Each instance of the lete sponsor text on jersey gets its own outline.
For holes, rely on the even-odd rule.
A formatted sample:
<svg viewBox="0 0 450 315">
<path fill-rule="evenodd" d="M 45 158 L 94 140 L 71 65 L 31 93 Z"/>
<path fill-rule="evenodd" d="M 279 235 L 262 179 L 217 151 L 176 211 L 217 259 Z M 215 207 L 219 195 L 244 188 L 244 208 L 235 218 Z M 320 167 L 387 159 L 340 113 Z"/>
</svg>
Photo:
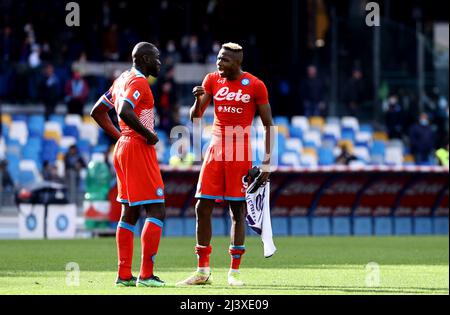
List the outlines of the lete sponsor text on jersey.
<svg viewBox="0 0 450 315">
<path fill-rule="evenodd" d="M 219 101 L 234 101 L 246 103 L 249 103 L 251 98 L 249 94 L 242 94 L 242 90 L 240 88 L 237 93 L 235 92 L 230 92 L 230 91 L 229 87 L 222 87 L 222 88 L 218 90 L 216 94 L 214 96 L 214 100 Z"/>
</svg>

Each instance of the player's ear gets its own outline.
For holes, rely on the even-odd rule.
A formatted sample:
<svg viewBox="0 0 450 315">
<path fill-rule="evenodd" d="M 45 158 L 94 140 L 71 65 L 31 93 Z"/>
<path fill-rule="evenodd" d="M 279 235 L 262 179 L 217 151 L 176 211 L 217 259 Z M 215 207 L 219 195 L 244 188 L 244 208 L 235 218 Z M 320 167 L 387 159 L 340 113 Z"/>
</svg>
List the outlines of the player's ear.
<svg viewBox="0 0 450 315">
<path fill-rule="evenodd" d="M 143 59 L 144 63 L 149 64 L 151 61 L 151 59 L 149 55 L 143 55 Z"/>
</svg>

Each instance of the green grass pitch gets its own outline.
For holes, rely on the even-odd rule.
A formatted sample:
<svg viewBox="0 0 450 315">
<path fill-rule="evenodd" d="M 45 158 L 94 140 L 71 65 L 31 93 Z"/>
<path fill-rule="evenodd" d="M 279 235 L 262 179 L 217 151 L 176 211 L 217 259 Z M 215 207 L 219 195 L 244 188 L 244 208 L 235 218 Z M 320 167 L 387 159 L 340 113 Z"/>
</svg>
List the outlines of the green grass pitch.
<svg viewBox="0 0 450 315">
<path fill-rule="evenodd" d="M 295 237 L 274 238 L 278 251 L 272 258 L 264 259 L 260 238 L 248 237 L 246 242 L 247 250 L 241 266 L 243 280 L 248 284 L 244 287 L 233 288 L 226 285 L 226 274 L 229 266 L 228 237 L 212 238 L 213 252 L 211 259 L 214 284 L 210 286 L 179 288 L 174 285 L 195 270 L 196 258 L 193 252 L 194 238 L 162 238 L 156 262 L 156 274 L 168 284 L 165 288 L 114 288 L 113 283 L 116 276 L 116 251 L 114 238 L 73 240 L 27 240 L 0 241 L 0 294 L 176 294 L 199 295 L 250 294 L 254 295 L 301 294 L 449 294 L 449 237 L 414 237 Z M 70 262 L 75 262 L 80 266 L 79 286 L 67 286 L 66 281 L 69 272 L 65 265 Z M 366 286 L 366 280 L 372 276 L 374 271 L 366 270 L 368 262 L 376 262 L 379 266 L 379 283 L 373 281 L 371 286 Z M 140 240 L 136 237 L 133 271 L 137 277 L 140 260 Z"/>
</svg>

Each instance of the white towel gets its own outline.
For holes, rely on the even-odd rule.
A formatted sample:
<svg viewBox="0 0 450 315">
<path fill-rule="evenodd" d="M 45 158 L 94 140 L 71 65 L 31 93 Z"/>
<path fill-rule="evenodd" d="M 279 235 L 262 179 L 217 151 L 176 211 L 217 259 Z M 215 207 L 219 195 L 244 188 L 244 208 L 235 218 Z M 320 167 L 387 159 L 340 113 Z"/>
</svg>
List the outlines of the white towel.
<svg viewBox="0 0 450 315">
<path fill-rule="evenodd" d="M 264 254 L 265 258 L 269 258 L 275 253 L 276 249 L 273 240 L 270 212 L 270 182 L 268 182 L 263 186 L 259 187 L 257 191 L 253 193 L 246 192 L 247 214 L 246 219 L 247 223 L 256 233 L 260 235 L 264 246 Z"/>
</svg>

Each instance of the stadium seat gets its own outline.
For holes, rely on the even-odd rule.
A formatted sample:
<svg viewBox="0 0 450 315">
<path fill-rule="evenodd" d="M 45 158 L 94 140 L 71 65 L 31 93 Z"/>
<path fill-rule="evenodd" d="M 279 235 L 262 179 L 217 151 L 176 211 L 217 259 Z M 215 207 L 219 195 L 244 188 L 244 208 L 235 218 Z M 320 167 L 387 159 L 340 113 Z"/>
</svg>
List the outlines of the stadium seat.
<svg viewBox="0 0 450 315">
<path fill-rule="evenodd" d="M 348 127 L 343 127 L 341 131 L 341 139 L 344 140 L 349 140 L 353 142 L 354 142 L 355 138 L 355 132 L 352 128 Z"/>
<path fill-rule="evenodd" d="M 370 149 L 370 153 L 372 161 L 373 162 L 379 163 L 383 163 L 384 162 L 385 150 L 385 142 L 383 141 L 375 140 L 374 142 L 373 140 L 372 146 Z"/>
<path fill-rule="evenodd" d="M 339 125 L 337 124 L 331 124 L 327 123 L 324 127 L 323 129 L 323 133 L 326 134 L 330 134 L 334 136 L 336 140 L 337 141 L 341 139 L 341 129 Z"/>
<path fill-rule="evenodd" d="M 297 138 L 287 138 L 285 142 L 285 150 L 290 152 L 294 152 L 298 154 L 299 155 L 302 150 L 302 145 L 301 141 Z"/>
<path fill-rule="evenodd" d="M 402 165 L 403 163 L 403 159 L 402 148 L 400 147 L 387 147 L 385 150 L 385 155 L 384 160 L 386 164 L 393 165 Z"/>
<path fill-rule="evenodd" d="M 404 160 L 403 164 L 406 165 L 413 165 L 415 164 L 415 160 L 413 155 L 409 154 L 408 154 L 404 156 Z"/>
<path fill-rule="evenodd" d="M 288 166 L 293 166 L 295 167 L 300 166 L 300 160 L 299 155 L 298 153 L 290 152 L 286 152 L 282 154 L 281 159 L 281 165 Z"/>
<path fill-rule="evenodd" d="M 58 145 L 55 140 L 51 139 L 46 139 L 43 141 L 42 152 L 42 161 L 47 161 L 51 163 L 53 163 L 56 161 L 59 148 Z"/>
<path fill-rule="evenodd" d="M 303 140 L 303 132 L 301 128 L 300 127 L 290 126 L 289 129 L 289 134 L 291 138 L 295 138 L 294 137 L 298 139 Z"/>
<path fill-rule="evenodd" d="M 317 148 L 321 146 L 321 134 L 319 131 L 315 130 L 310 130 L 303 133 L 303 143 L 304 147 L 312 147 Z"/>
<path fill-rule="evenodd" d="M 26 144 L 29 135 L 28 132 L 27 122 L 22 120 L 17 121 L 13 120 L 10 126 L 9 133 L 9 138 L 18 140 L 19 142 L 22 146 Z"/>
<path fill-rule="evenodd" d="M 275 116 L 273 119 L 274 125 L 279 126 L 284 126 L 288 127 L 289 125 L 289 119 L 287 117 L 283 116 Z"/>
<path fill-rule="evenodd" d="M 28 120 L 29 134 L 30 136 L 41 137 L 43 137 L 42 136 L 44 132 L 45 121 L 45 117 L 42 115 L 31 115 Z"/>
<path fill-rule="evenodd" d="M 353 154 L 360 160 L 366 162 L 364 163 L 369 163 L 370 161 L 370 156 L 368 148 L 365 146 L 355 146 L 353 150 Z"/>
<path fill-rule="evenodd" d="M 23 114 L 13 114 L 12 117 L 12 121 L 17 121 L 17 122 L 21 121 L 22 122 L 27 123 L 28 119 L 27 115 Z"/>
<path fill-rule="evenodd" d="M 62 138 L 59 145 L 60 151 L 61 152 L 65 154 L 68 150 L 71 145 L 75 145 L 77 142 L 76 138 L 71 136 L 66 136 Z"/>
<path fill-rule="evenodd" d="M 32 182 L 38 182 L 42 180 L 42 178 L 39 171 L 35 161 L 33 160 L 21 160 L 19 163 L 19 168 L 20 172 L 19 177 L 19 181 L 21 184 L 30 184 L 30 182 L 26 181 L 26 183 L 21 180 L 30 180 L 30 174 L 27 172 L 31 173 Z"/>
<path fill-rule="evenodd" d="M 51 114 L 49 118 L 49 122 L 54 122 L 58 123 L 61 127 L 61 129 L 64 128 L 65 124 L 65 119 L 63 115 Z"/>
<path fill-rule="evenodd" d="M 325 122 L 323 118 L 319 116 L 313 116 L 315 117 L 310 117 L 309 121 L 310 129 L 314 129 L 317 130 L 322 131 L 323 128 L 325 124 Z"/>
<path fill-rule="evenodd" d="M 69 125 L 67 123 L 63 129 L 63 136 L 70 136 L 76 139 L 80 138 L 79 137 L 79 129 L 78 127 L 74 125 Z"/>
<path fill-rule="evenodd" d="M 3 124 L 1 124 L 1 131 L 0 129 L 1 135 L 2 135 L 7 138 L 9 137 L 9 125 Z"/>
<path fill-rule="evenodd" d="M 65 123 L 66 127 L 68 125 L 75 126 L 78 130 L 82 128 L 83 122 L 80 116 L 76 114 L 67 114 L 65 118 Z"/>
<path fill-rule="evenodd" d="M 318 150 L 319 165 L 325 166 L 334 164 L 335 160 L 332 149 L 324 147 L 320 147 Z"/>
<path fill-rule="evenodd" d="M 22 146 L 19 141 L 20 140 L 8 138 L 5 142 L 6 148 L 6 154 L 10 154 L 18 156 L 20 158 L 22 150 Z"/>
<path fill-rule="evenodd" d="M 99 135 L 98 126 L 87 123 L 83 123 L 83 124 L 82 128 L 78 131 L 80 131 L 80 139 L 84 139 L 89 140 L 89 141 L 92 146 L 96 146 L 98 142 L 98 133 Z"/>
<path fill-rule="evenodd" d="M 332 134 L 324 134 L 323 133 L 321 143 L 322 141 L 322 146 L 325 147 L 329 148 L 333 150 L 336 146 L 337 142 L 337 138 Z"/>
<path fill-rule="evenodd" d="M 389 140 L 388 137 L 388 136 L 385 132 L 381 131 L 377 131 L 375 132 L 374 132 L 372 137 L 373 139 L 374 140 L 386 142 Z"/>
<path fill-rule="evenodd" d="M 300 162 L 301 166 L 308 166 L 306 167 L 317 166 L 318 164 L 318 160 L 316 150 L 313 148 L 305 148 L 304 147 L 303 152 L 300 157 Z"/>
<path fill-rule="evenodd" d="M 355 134 L 355 139 L 354 141 L 356 146 L 364 146 L 369 147 L 370 144 L 372 140 L 372 134 L 366 131 L 360 131 Z"/>
<path fill-rule="evenodd" d="M 301 129 L 303 133 L 309 130 L 309 123 L 308 119 L 304 116 L 293 116 L 291 120 L 291 122 L 292 126 L 297 127 Z"/>
<path fill-rule="evenodd" d="M 82 128 L 84 124 L 89 124 L 94 125 L 96 126 L 97 124 L 93 118 L 89 115 L 84 115 L 82 121 L 82 125 L 79 127 Z"/>
<path fill-rule="evenodd" d="M 352 129 L 355 134 L 358 130 L 359 132 L 359 123 L 357 117 L 345 116 L 341 118 L 341 126 L 344 130 L 344 128 L 348 128 Z"/>
<path fill-rule="evenodd" d="M 28 170 L 19 170 L 18 179 L 18 184 L 23 187 L 26 187 L 36 183 L 36 179 L 33 173 L 34 172 L 32 172 Z"/>
<path fill-rule="evenodd" d="M 371 136 L 373 133 L 373 129 L 371 125 L 367 124 L 361 124 L 359 131 L 364 132 L 366 132 L 370 134 Z"/>
<path fill-rule="evenodd" d="M 2 125 L 5 125 L 10 126 L 12 122 L 12 118 L 10 114 L 4 113 L 2 113 L 1 116 L 1 121 Z"/>
<path fill-rule="evenodd" d="M 0 160 L 4 159 L 6 154 L 6 146 L 5 141 L 3 137 L 0 137 Z"/>
<path fill-rule="evenodd" d="M 58 122 L 52 121 L 46 121 L 44 127 L 44 136 L 45 138 L 45 133 L 49 132 L 50 133 L 56 135 L 57 138 L 61 138 L 63 134 L 63 128 Z"/>
<path fill-rule="evenodd" d="M 339 117 L 333 116 L 327 116 L 325 122 L 326 124 L 331 125 L 335 125 L 340 126 L 341 122 L 341 119 Z"/>
</svg>

